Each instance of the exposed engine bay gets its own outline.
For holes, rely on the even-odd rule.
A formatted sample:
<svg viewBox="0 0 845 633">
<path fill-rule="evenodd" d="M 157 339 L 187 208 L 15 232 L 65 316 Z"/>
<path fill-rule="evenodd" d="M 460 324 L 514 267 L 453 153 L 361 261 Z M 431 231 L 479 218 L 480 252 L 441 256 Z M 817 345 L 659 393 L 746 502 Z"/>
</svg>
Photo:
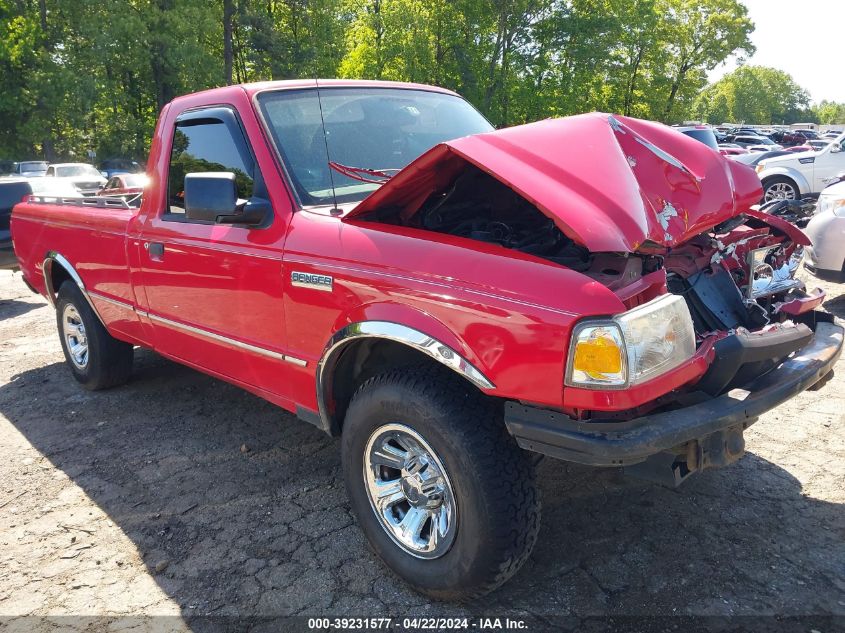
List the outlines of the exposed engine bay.
<svg viewBox="0 0 845 633">
<path fill-rule="evenodd" d="M 541 257 L 579 271 L 586 271 L 590 266 L 590 252 L 565 236 L 552 221 L 529 202 L 504 184 L 475 167 L 468 167 L 455 181 L 448 191 L 430 197 L 413 219 L 420 228 L 495 244 Z"/>
<path fill-rule="evenodd" d="M 757 218 L 739 215 L 673 248 L 656 248 L 653 253 L 593 253 L 564 235 L 553 221 L 527 200 L 503 183 L 470 164 L 453 182 L 448 189 L 431 194 L 414 215 L 403 222 L 401 214 L 382 209 L 379 220 L 500 245 L 565 266 L 593 278 L 618 294 L 630 307 L 650 298 L 634 296 L 658 281 L 661 293 L 664 282 L 669 292 L 684 296 L 692 314 L 698 343 L 716 333 L 776 327 L 812 310 L 822 301 L 823 294 L 806 294 L 801 281 L 793 278 L 802 254 L 800 248 L 784 232 Z"/>
</svg>

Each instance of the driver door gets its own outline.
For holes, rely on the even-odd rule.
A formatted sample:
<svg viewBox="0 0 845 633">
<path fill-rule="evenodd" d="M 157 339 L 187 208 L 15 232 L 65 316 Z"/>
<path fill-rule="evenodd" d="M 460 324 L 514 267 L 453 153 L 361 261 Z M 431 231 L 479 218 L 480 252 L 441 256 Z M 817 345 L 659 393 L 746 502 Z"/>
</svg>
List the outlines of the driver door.
<svg viewBox="0 0 845 633">
<path fill-rule="evenodd" d="M 193 110 L 177 118 L 173 132 L 163 209 L 151 210 L 140 232 L 139 255 L 142 279 L 156 350 L 201 369 L 278 395 L 283 394 L 290 365 L 285 362 L 284 345 L 282 250 L 285 226 L 278 216 L 256 228 L 190 220 L 185 214 L 184 183 L 186 173 L 209 172 L 234 172 L 240 198 L 267 197 L 265 182 L 236 112 L 227 106 Z"/>
</svg>

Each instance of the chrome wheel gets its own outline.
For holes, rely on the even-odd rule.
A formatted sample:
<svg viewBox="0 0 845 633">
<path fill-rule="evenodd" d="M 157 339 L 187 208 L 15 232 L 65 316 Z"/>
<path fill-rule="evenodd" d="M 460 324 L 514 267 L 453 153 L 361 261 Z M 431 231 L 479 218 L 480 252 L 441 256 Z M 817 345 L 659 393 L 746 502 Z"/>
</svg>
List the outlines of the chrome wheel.
<svg viewBox="0 0 845 633">
<path fill-rule="evenodd" d="M 408 553 L 418 558 L 433 559 L 444 555 L 453 544 L 457 527 L 457 509 L 451 483 L 439 457 L 422 437 L 412 429 L 400 424 L 389 424 L 380 427 L 372 433 L 366 445 L 363 474 L 370 504 L 380 524 L 393 541 Z"/>
<path fill-rule="evenodd" d="M 72 304 L 66 304 L 62 313 L 62 332 L 70 358 L 74 365 L 79 369 L 83 369 L 87 366 L 89 357 L 87 335 L 86 337 L 85 327 L 77 310 Z"/>
<path fill-rule="evenodd" d="M 777 182 L 769 186 L 766 190 L 764 200 L 766 202 L 778 200 L 793 200 L 797 198 L 797 192 L 793 186 L 786 182 Z"/>
</svg>

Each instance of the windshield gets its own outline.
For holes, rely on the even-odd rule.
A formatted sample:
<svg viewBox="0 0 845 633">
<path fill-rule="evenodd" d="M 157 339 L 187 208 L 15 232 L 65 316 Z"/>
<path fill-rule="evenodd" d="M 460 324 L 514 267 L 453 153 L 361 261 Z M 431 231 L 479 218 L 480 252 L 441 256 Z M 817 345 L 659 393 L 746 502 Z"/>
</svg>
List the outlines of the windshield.
<svg viewBox="0 0 845 633">
<path fill-rule="evenodd" d="M 367 171 L 394 173 L 438 143 L 473 134 L 492 131 L 490 123 L 466 101 L 453 95 L 422 90 L 385 88 L 328 88 L 320 90 L 320 100 L 315 89 L 266 92 L 258 97 L 260 109 L 301 201 L 307 206 L 333 203 L 333 185 L 339 203 L 359 201 L 381 185 L 367 175 Z M 321 119 L 321 106 L 325 127 L 325 136 Z"/>
<path fill-rule="evenodd" d="M 66 166 L 59 166 L 55 168 L 56 176 L 61 177 L 71 177 L 90 176 L 100 178 L 101 176 L 99 172 L 91 165 L 68 165 Z"/>
<path fill-rule="evenodd" d="M 19 168 L 21 173 L 26 172 L 42 172 L 47 171 L 48 163 L 44 162 L 36 161 L 34 162 L 21 162 Z"/>
</svg>

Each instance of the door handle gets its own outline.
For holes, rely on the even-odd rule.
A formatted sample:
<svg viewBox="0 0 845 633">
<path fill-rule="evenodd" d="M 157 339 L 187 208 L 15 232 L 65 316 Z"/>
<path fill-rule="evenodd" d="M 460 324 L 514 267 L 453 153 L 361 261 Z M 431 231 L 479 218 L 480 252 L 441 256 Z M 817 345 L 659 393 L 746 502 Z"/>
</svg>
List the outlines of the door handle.
<svg viewBox="0 0 845 633">
<path fill-rule="evenodd" d="M 163 257 L 165 248 L 163 243 L 155 242 L 145 242 L 145 247 L 148 251 L 151 259 L 160 261 Z"/>
</svg>

